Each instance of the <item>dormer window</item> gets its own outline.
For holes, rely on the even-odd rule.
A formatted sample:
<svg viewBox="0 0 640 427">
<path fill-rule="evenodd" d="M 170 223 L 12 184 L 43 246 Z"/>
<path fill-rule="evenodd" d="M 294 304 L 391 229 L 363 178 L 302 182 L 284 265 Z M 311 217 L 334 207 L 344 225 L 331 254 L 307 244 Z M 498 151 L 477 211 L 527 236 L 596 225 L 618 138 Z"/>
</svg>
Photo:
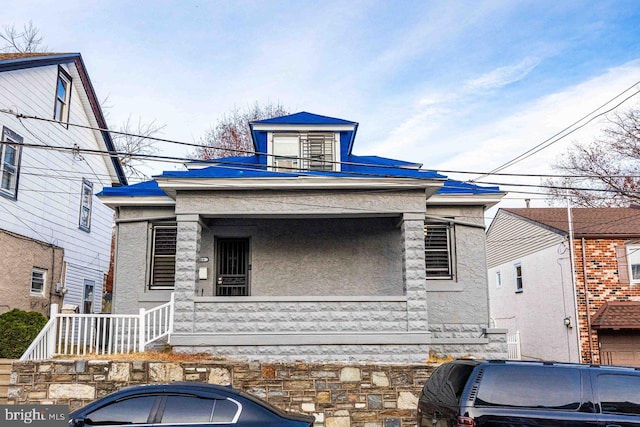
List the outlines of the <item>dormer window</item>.
<svg viewBox="0 0 640 427">
<path fill-rule="evenodd" d="M 337 134 L 333 132 L 285 132 L 271 134 L 272 150 L 271 167 L 276 171 L 286 172 L 299 171 L 335 171 L 339 170 L 336 160 L 337 156 L 335 151 L 339 148 L 337 143 L 338 139 Z"/>
</svg>

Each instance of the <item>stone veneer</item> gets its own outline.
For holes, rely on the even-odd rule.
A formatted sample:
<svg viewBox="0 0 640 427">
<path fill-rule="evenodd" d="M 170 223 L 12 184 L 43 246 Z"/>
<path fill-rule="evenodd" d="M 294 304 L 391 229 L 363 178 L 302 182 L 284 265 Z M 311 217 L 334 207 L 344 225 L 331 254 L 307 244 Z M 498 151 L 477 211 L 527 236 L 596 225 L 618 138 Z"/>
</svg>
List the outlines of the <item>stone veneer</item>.
<svg viewBox="0 0 640 427">
<path fill-rule="evenodd" d="M 420 390 L 436 365 L 428 364 L 393 365 L 389 364 L 333 364 L 226 362 L 204 361 L 200 362 L 90 361 L 55 360 L 38 362 L 15 362 L 13 366 L 7 404 L 68 404 L 72 410 L 125 386 L 158 382 L 191 381 L 219 384 L 229 384 L 264 399 L 285 410 L 310 414 L 316 417 L 316 426 L 337 427 L 392 427 L 415 426 L 416 407 Z"/>
</svg>

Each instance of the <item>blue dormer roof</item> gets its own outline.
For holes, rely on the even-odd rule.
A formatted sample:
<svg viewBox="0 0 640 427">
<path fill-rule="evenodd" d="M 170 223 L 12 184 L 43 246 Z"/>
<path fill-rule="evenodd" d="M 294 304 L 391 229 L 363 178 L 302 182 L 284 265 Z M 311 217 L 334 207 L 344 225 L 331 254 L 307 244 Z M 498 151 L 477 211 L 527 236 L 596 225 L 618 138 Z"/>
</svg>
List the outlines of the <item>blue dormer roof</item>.
<svg viewBox="0 0 640 427">
<path fill-rule="evenodd" d="M 303 111 L 290 115 L 267 119 L 262 120 L 252 121 L 251 124 L 293 124 L 297 125 L 301 124 L 316 125 L 357 125 L 357 123 L 352 121 L 315 114 Z"/>
<path fill-rule="evenodd" d="M 349 180 L 358 185 L 357 179 L 367 179 L 360 181 L 370 183 L 377 179 L 414 179 L 435 181 L 436 185 L 443 182 L 436 194 L 469 196 L 476 195 L 503 195 L 498 186 L 487 186 L 452 180 L 434 170 L 421 169 L 423 164 L 376 156 L 357 156 L 350 153 L 359 123 L 305 112 L 300 112 L 292 115 L 250 122 L 250 127 L 257 154 L 246 156 L 237 156 L 191 162 L 188 166 L 188 170 L 178 171 L 166 171 L 155 177 L 162 182 L 169 182 L 173 179 L 205 180 L 226 179 L 265 179 L 265 184 L 270 179 L 278 179 L 293 180 L 304 177 L 322 177 Z M 340 156 L 340 170 L 272 170 L 267 161 L 267 141 L 269 132 L 301 132 L 318 131 L 325 132 L 339 132 Z M 140 197 L 163 196 L 167 195 L 158 185 L 155 180 L 124 187 L 106 188 L 98 195 L 108 197 Z"/>
<path fill-rule="evenodd" d="M 292 126 L 304 127 L 305 126 L 326 128 L 327 131 L 337 131 L 340 126 L 340 149 L 341 157 L 344 158 L 351 153 L 353 146 L 358 126 L 357 122 L 326 116 L 311 113 L 303 111 L 294 114 L 262 120 L 253 121 L 249 123 L 254 148 L 257 153 L 265 153 L 267 150 L 267 135 L 269 131 L 276 131 L 286 129 Z M 262 160 L 266 163 L 266 157 L 262 156 Z M 330 129 L 331 126 L 336 126 L 336 129 Z"/>
</svg>

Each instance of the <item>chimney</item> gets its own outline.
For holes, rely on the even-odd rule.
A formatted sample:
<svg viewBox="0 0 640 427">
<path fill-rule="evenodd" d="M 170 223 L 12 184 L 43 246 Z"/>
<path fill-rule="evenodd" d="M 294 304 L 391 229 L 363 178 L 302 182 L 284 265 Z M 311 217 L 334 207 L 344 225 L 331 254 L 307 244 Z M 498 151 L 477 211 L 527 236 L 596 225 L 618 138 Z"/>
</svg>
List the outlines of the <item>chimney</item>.
<svg viewBox="0 0 640 427">
<path fill-rule="evenodd" d="M 528 198 L 526 198 L 525 201 L 526 208 L 530 208 L 530 199 Z"/>
</svg>

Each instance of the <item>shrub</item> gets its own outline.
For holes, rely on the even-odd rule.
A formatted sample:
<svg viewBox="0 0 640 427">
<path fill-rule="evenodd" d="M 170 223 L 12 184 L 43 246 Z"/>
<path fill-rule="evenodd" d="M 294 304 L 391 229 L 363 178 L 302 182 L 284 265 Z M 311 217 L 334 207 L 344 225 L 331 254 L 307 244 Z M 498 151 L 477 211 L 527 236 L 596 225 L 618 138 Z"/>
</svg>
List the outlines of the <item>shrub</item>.
<svg viewBox="0 0 640 427">
<path fill-rule="evenodd" d="M 39 312 L 28 312 L 18 309 L 14 309 L 6 313 L 0 315 L 0 358 L 18 359 L 21 356 L 38 334 L 47 322 L 47 318 Z"/>
</svg>

